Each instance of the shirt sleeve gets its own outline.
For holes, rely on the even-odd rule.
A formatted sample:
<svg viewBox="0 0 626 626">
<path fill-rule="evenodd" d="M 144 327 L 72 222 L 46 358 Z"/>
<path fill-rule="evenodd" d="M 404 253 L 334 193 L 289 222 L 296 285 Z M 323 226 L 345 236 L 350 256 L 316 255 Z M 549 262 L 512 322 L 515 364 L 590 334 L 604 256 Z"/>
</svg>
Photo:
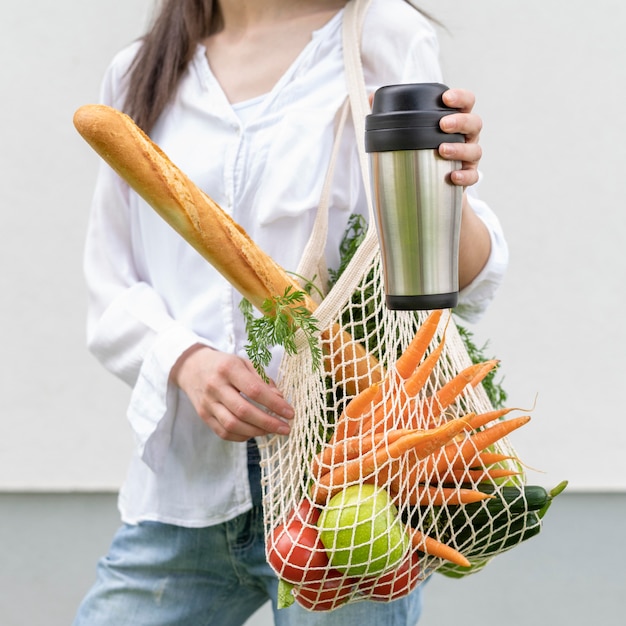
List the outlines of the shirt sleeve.
<svg viewBox="0 0 626 626">
<path fill-rule="evenodd" d="M 178 389 L 168 381 L 171 368 L 182 353 L 194 344 L 207 342 L 171 317 L 162 299 L 138 269 L 133 253 L 131 210 L 129 200 L 131 191 L 126 183 L 103 161 L 99 169 L 88 224 L 84 255 L 84 272 L 88 291 L 87 334 L 88 348 L 104 367 L 132 387 L 128 418 L 136 436 L 140 455 L 153 469 L 157 467 L 169 442 L 174 415 L 177 407 Z M 110 106 L 120 107 L 117 77 L 123 75 L 115 61 L 107 72 L 103 83 L 101 101 Z"/>
</svg>

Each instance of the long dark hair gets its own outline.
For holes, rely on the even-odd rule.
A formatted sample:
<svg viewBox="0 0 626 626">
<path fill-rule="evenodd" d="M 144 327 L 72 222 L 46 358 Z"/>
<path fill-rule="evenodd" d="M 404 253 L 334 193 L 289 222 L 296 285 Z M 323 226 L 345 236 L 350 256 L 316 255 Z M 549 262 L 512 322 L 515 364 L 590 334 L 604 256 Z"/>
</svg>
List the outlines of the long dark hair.
<svg viewBox="0 0 626 626">
<path fill-rule="evenodd" d="M 180 80 L 195 52 L 198 43 L 219 28 L 221 18 L 216 0 L 162 0 L 161 8 L 147 33 L 142 39 L 142 45 L 129 70 L 129 87 L 124 109 L 144 131 L 149 133 L 170 100 L 177 87 Z M 404 0 L 416 8 L 413 0 Z M 430 20 L 434 19 L 425 14 Z"/>
<path fill-rule="evenodd" d="M 217 17 L 216 0 L 164 0 L 161 8 L 149 31 L 142 39 L 142 45 L 129 70 L 129 88 L 124 109 L 143 130 L 149 132 L 168 103 L 195 52 L 197 44 L 211 33 Z"/>
</svg>

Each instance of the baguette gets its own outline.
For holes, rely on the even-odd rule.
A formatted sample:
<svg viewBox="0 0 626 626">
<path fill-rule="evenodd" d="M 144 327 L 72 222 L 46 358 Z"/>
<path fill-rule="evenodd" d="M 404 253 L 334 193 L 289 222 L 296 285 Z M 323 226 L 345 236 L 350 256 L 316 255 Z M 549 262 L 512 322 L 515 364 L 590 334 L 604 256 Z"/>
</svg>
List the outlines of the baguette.
<svg viewBox="0 0 626 626">
<path fill-rule="evenodd" d="M 87 105 L 78 109 L 74 116 L 74 124 L 79 133 L 104 160 L 169 224 L 228 280 L 234 287 L 256 307 L 260 308 L 264 300 L 275 295 L 282 295 L 288 286 L 300 288 L 270 257 L 261 252 L 244 231 L 210 198 L 204 193 L 178 168 L 173 165 L 169 159 L 127 115 L 105 105 Z"/>
<path fill-rule="evenodd" d="M 130 117 L 115 109 L 104 105 L 83 105 L 75 112 L 73 120 L 75 128 L 93 149 L 177 232 L 226 278 L 259 312 L 267 299 L 283 294 L 288 287 L 302 289 L 277 263 L 257 246 L 242 228 L 205 193 L 197 187 L 133 121 Z M 348 393 L 353 394 L 382 378 L 382 371 L 376 360 L 365 352 L 364 348 L 347 333 L 335 326 L 321 332 L 325 346 L 325 368 L 345 383 Z M 306 296 L 304 306 L 313 313 L 317 305 L 314 300 Z"/>
</svg>

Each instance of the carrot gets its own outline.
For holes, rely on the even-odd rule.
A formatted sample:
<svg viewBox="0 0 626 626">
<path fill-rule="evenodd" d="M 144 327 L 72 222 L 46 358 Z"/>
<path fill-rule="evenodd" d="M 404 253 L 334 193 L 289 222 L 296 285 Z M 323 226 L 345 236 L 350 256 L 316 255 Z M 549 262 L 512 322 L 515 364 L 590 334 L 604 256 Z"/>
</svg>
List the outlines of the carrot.
<svg viewBox="0 0 626 626">
<path fill-rule="evenodd" d="M 395 421 L 404 404 L 418 394 L 427 381 L 441 355 L 444 345 L 444 337 L 434 350 L 421 362 L 437 329 L 443 310 L 434 310 L 420 327 L 413 339 L 403 354 L 399 357 L 390 373 L 385 381 L 384 392 L 387 396 L 387 401 L 377 407 L 372 418 L 373 427 L 377 433 L 395 427 Z M 397 391 L 393 395 L 388 392 Z"/>
<path fill-rule="evenodd" d="M 396 491 L 400 489 L 400 483 L 398 477 L 401 473 L 401 459 L 395 459 L 390 462 L 382 466 L 372 475 L 364 480 L 363 482 L 368 483 L 375 484 L 379 486 L 388 486 L 391 488 L 396 484 Z"/>
<path fill-rule="evenodd" d="M 474 414 L 469 421 L 474 429 L 482 428 L 491 422 L 502 418 L 512 411 L 519 410 L 511 407 L 494 410 L 478 414 Z"/>
<path fill-rule="evenodd" d="M 497 441 L 508 435 L 515 430 L 523 426 L 529 422 L 531 417 L 526 415 L 499 422 L 480 431 L 475 432 L 470 438 L 473 446 L 478 450 L 483 450 Z M 468 421 L 471 421 L 472 416 L 468 416 Z"/>
<path fill-rule="evenodd" d="M 489 482 L 497 479 L 510 477 L 519 475 L 518 471 L 504 469 L 502 468 L 487 468 L 475 470 L 467 469 L 462 470 L 450 469 L 444 474 L 438 477 L 438 481 L 442 484 L 467 485 L 477 484 L 483 482 Z"/>
<path fill-rule="evenodd" d="M 478 429 L 488 425 L 491 421 L 500 420 L 512 411 L 529 411 L 533 409 L 526 409 L 509 407 L 507 408 L 502 408 L 479 414 L 474 414 L 469 421 L 471 424 L 473 429 Z"/>
<path fill-rule="evenodd" d="M 498 360 L 488 360 L 483 363 L 483 366 L 472 379 L 469 383 L 474 387 L 480 384 L 499 362 Z"/>
<path fill-rule="evenodd" d="M 485 362 L 474 364 L 464 369 L 455 376 L 436 392 L 435 397 L 428 400 L 424 403 L 422 410 L 422 415 L 427 415 L 431 418 L 436 418 L 457 399 L 466 387 L 478 378 L 483 379 L 491 369 L 493 369 L 498 363 L 497 359 Z"/>
<path fill-rule="evenodd" d="M 414 548 L 423 553 L 443 559 L 464 567 L 471 567 L 471 563 L 459 552 L 453 548 L 415 529 L 411 529 L 411 541 Z"/>
<path fill-rule="evenodd" d="M 401 379 L 406 380 L 414 371 L 424 356 L 429 345 L 437 329 L 443 310 L 434 310 L 429 315 L 417 331 L 407 348 L 397 360 L 395 364 L 395 370 Z"/>
<path fill-rule="evenodd" d="M 484 467 L 510 460 L 517 460 L 516 458 L 508 455 L 490 452 L 479 452 L 474 457 L 467 460 L 461 457 L 457 457 L 453 462 L 451 466 L 452 469 L 461 469 L 466 467 L 470 469 Z"/>
<path fill-rule="evenodd" d="M 382 469 L 377 475 L 375 482 L 380 485 L 388 483 L 389 489 L 397 493 L 401 493 L 404 485 L 427 484 L 431 486 L 447 485 L 458 489 L 460 485 L 471 485 L 503 478 L 519 475 L 519 472 L 503 468 L 485 468 L 475 469 L 450 467 L 445 469 L 442 473 L 428 472 L 421 463 L 416 463 L 406 472 L 401 472 L 399 464 L 386 470 Z"/>
<path fill-rule="evenodd" d="M 353 436 L 361 430 L 360 425 L 361 421 L 382 399 L 382 388 L 380 383 L 374 383 L 352 398 L 346 405 L 335 426 L 334 432 L 331 438 L 330 442 L 334 442 L 344 438 Z"/>
<path fill-rule="evenodd" d="M 434 473 L 441 474 L 450 468 L 454 468 L 461 459 L 464 464 L 463 468 L 469 468 L 475 456 L 480 452 L 530 421 L 530 416 L 521 416 L 504 421 L 499 422 L 481 431 L 477 431 L 467 438 L 460 444 L 455 442 L 445 446 L 439 454 L 430 456 L 425 462 L 423 471 L 428 474 Z M 465 417 L 471 425 L 472 421 L 472 414 Z"/>
<path fill-rule="evenodd" d="M 445 342 L 445 337 L 441 341 L 438 345 L 418 367 L 405 383 L 404 388 L 408 396 L 412 397 L 418 394 L 424 386 L 437 363 L 441 355 Z"/>
<path fill-rule="evenodd" d="M 445 445 L 460 432 L 468 427 L 466 416 L 448 422 L 437 428 L 426 430 L 415 430 L 403 435 L 396 440 L 390 443 L 385 439 L 376 448 L 365 454 L 334 466 L 327 472 L 321 476 L 313 488 L 313 498 L 317 504 L 323 504 L 335 493 L 352 483 L 364 481 L 377 472 L 381 467 L 411 451 L 419 458 L 423 458 Z"/>
<path fill-rule="evenodd" d="M 311 463 L 311 475 L 318 478 L 323 474 L 327 472 L 336 464 L 361 456 L 363 453 L 371 451 L 375 444 L 374 437 L 367 438 L 358 436 L 344 437 L 338 441 L 329 441 L 313 459 Z"/>
<path fill-rule="evenodd" d="M 444 345 L 444 338 L 440 343 L 416 369 L 400 388 L 400 394 L 402 399 L 409 402 L 408 414 L 412 414 L 413 409 L 410 407 L 415 407 L 416 396 L 426 383 L 441 355 Z M 372 423 L 375 432 L 379 432 L 387 430 L 394 427 L 398 417 L 399 413 L 405 411 L 405 404 L 407 403 L 397 399 L 389 398 L 384 404 L 380 405 L 374 412 Z"/>
<path fill-rule="evenodd" d="M 446 487 L 426 485 L 416 485 L 403 483 L 400 490 L 396 491 L 392 488 L 390 492 L 396 496 L 400 504 L 404 503 L 414 506 L 433 506 L 456 505 L 473 503 L 493 498 L 493 495 L 483 493 L 477 490 L 452 487 Z"/>
<path fill-rule="evenodd" d="M 421 436 L 417 438 L 412 446 L 407 440 L 408 448 L 404 451 L 409 451 L 416 456 L 417 459 L 424 459 L 447 444 L 461 432 L 470 428 L 467 422 L 467 416 L 463 416 L 449 421 L 438 427 L 422 431 L 415 431 L 421 433 Z M 399 458 L 403 453 L 396 455 L 390 455 L 390 458 Z M 410 436 L 405 438 L 409 440 Z"/>
<path fill-rule="evenodd" d="M 395 429 L 385 433 L 374 433 L 370 432 L 368 436 L 354 436 L 343 439 L 339 441 L 326 444 L 322 450 L 313 460 L 311 470 L 312 476 L 319 476 L 334 466 L 356 458 L 371 451 L 375 447 L 382 443 L 386 438 L 388 443 L 392 443 L 401 437 L 413 432 L 409 430 Z"/>
</svg>

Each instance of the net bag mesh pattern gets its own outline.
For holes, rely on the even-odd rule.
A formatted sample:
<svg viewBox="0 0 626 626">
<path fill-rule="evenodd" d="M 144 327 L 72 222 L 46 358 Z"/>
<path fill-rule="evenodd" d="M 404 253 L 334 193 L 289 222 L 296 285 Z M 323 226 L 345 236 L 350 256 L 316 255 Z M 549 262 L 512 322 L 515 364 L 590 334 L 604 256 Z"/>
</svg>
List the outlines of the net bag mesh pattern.
<svg viewBox="0 0 626 626">
<path fill-rule="evenodd" d="M 358 391 L 341 364 L 314 370 L 310 351 L 303 340 L 296 354 L 283 357 L 277 383 L 296 414 L 290 436 L 270 436 L 260 441 L 268 559 L 279 577 L 294 585 L 293 596 L 304 608 L 329 611 L 345 603 L 368 599 L 386 602 L 406 594 L 439 569 L 464 569 L 452 559 L 432 554 L 425 540 L 451 548 L 470 562 L 474 571 L 478 571 L 494 556 L 517 545 L 540 519 L 529 517 L 523 495 L 492 514 L 489 504 L 507 484 L 524 485 L 525 474 L 506 435 L 486 450 L 500 460 L 489 468 L 510 477 L 493 479 L 473 455 L 459 452 L 475 431 L 465 426 L 450 442 L 421 458 L 411 449 L 397 456 L 392 440 L 404 430 L 432 432 L 467 415 L 484 415 L 494 410 L 481 384 L 465 384 L 451 403 L 442 406 L 437 394 L 472 363 L 450 312 L 444 311 L 418 365 L 428 360 L 436 363 L 417 392 L 396 373 L 396 364 L 431 313 L 390 310 L 385 306 L 380 256 L 371 229 L 343 275 L 314 313 L 321 329 L 330 329 L 319 342 L 324 353 L 337 348 L 337 332 L 342 331 L 365 347 L 383 369 L 383 379 L 373 386 L 374 379 L 361 381 Z M 359 434 L 348 437 L 344 413 L 352 398 L 372 390 L 373 399 L 359 418 L 349 422 Z M 461 490 L 482 491 L 491 497 L 473 504 L 455 504 L 452 494 Z M 342 438 L 332 459 L 323 461 L 321 454 Z M 364 426 L 375 415 L 378 427 Z M 343 462 L 341 454 L 351 459 Z"/>
</svg>

